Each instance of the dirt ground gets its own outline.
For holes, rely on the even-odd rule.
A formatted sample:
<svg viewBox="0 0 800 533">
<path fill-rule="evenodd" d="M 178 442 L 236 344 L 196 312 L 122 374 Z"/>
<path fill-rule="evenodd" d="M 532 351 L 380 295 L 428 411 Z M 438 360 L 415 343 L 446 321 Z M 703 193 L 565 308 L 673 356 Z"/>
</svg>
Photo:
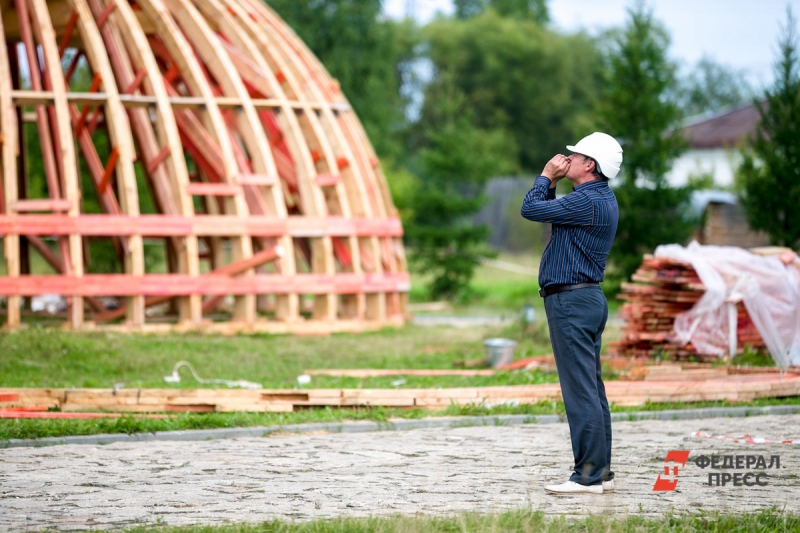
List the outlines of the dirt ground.
<svg viewBox="0 0 800 533">
<path fill-rule="evenodd" d="M 544 493 L 543 485 L 567 480 L 572 464 L 567 424 L 417 430 L 401 432 L 283 435 L 266 438 L 192 442 L 119 443 L 102 446 L 74 445 L 0 450 L 0 530 L 119 528 L 140 524 L 217 524 L 241 521 L 256 522 L 274 518 L 303 520 L 327 517 L 426 513 L 489 512 L 525 507 L 551 514 L 660 515 L 668 511 L 689 512 L 700 509 L 740 512 L 773 506 L 800 513 L 800 444 L 749 444 L 690 436 L 698 431 L 719 435 L 783 438 L 800 438 L 800 415 L 748 417 L 744 418 L 668 421 L 614 422 L 614 467 L 617 477 L 617 492 L 602 495 L 554 496 Z M 715 455 L 732 455 L 779 456 L 781 468 L 712 470 L 695 465 L 694 458 Z M 654 492 L 653 487 L 669 450 L 690 450 L 689 463 L 679 471 L 676 491 Z M 761 486 L 708 486 L 708 473 L 766 473 Z"/>
</svg>

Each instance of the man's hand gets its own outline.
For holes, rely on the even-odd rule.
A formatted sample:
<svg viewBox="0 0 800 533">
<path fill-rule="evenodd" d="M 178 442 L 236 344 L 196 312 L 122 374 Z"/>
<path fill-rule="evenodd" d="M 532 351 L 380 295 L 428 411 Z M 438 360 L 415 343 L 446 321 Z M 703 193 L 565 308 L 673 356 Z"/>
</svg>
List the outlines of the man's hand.
<svg viewBox="0 0 800 533">
<path fill-rule="evenodd" d="M 561 154 L 558 154 L 551 159 L 546 165 L 541 175 L 551 179 L 551 188 L 555 187 L 558 181 L 566 175 L 570 165 L 570 159 Z"/>
</svg>

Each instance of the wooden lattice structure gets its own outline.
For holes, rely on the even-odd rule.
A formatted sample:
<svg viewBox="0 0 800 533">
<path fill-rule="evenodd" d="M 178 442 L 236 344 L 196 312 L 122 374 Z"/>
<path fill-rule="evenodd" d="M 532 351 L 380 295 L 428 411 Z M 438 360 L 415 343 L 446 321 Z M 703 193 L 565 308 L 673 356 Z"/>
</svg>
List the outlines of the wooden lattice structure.
<svg viewBox="0 0 800 533">
<path fill-rule="evenodd" d="M 154 330 L 168 328 L 295 332 L 349 331 L 400 323 L 404 315 L 409 281 L 401 238 L 402 229 L 378 161 L 358 119 L 330 75 L 287 25 L 259 0 L 0 0 L 0 27 L 6 43 L 0 49 L 0 136 L 1 144 L 0 232 L 4 245 L 5 264 L 0 279 L 7 328 L 19 327 L 27 313 L 21 307 L 24 298 L 52 293 L 66 298 L 65 324 L 72 328 L 101 327 Z M 112 250 L 118 267 L 113 272 L 92 272 L 93 252 L 102 243 Z M 152 269 L 146 265 L 146 249 L 161 248 L 164 260 Z M 52 274 L 31 271 L 32 258 L 51 267 Z M 40 168 L 40 195 L 31 186 L 34 167 Z M 29 129 L 33 128 L 41 150 L 32 153 Z M 77 91 L 76 76 L 91 81 Z M 165 312 L 158 316 L 149 311 L 157 304 Z M 89 201 L 99 207 L 87 212 Z"/>
</svg>

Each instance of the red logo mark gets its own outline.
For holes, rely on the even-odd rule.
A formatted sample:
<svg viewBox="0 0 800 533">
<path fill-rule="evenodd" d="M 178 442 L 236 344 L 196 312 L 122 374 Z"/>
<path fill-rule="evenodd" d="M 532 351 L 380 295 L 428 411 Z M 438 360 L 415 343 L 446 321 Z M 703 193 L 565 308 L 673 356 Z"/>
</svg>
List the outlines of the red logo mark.
<svg viewBox="0 0 800 533">
<path fill-rule="evenodd" d="M 660 473 L 653 487 L 653 491 L 674 491 L 678 482 L 679 464 L 681 468 L 685 467 L 690 451 L 686 450 L 670 450 L 666 456 L 663 477 Z"/>
</svg>

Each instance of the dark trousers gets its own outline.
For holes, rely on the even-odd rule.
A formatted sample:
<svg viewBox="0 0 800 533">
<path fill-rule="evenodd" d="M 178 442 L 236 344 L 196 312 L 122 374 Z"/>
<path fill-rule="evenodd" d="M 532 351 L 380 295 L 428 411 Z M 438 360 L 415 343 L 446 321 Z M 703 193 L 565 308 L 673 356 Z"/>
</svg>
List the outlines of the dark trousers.
<svg viewBox="0 0 800 533">
<path fill-rule="evenodd" d="M 585 485 L 596 485 L 615 476 L 610 470 L 611 460 L 612 431 L 609 409 L 601 374 L 600 352 L 602 335 L 608 316 L 607 302 L 601 288 L 597 286 L 565 291 L 547 296 L 544 300 L 547 319 L 569 426 L 574 458 L 574 471 L 569 480 Z"/>
</svg>

